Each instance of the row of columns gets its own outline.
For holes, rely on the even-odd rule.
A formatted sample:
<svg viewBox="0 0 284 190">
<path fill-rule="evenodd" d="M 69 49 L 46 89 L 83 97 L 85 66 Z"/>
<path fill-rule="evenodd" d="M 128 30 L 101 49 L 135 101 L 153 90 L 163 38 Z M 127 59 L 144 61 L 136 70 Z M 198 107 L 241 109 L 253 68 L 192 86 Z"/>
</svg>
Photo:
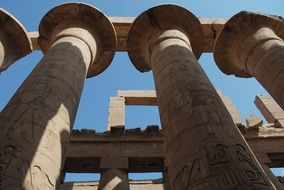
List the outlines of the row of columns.
<svg viewBox="0 0 284 190">
<path fill-rule="evenodd" d="M 128 39 L 128 53 L 133 64 L 141 72 L 153 70 L 158 103 L 164 136 L 166 172 L 169 188 L 174 190 L 195 189 L 275 189 L 275 187 L 266 175 L 234 123 L 218 94 L 197 61 L 202 52 L 203 32 L 199 20 L 186 9 L 173 5 L 161 5 L 148 10 L 137 17 L 130 29 Z M 94 76 L 105 70 L 112 60 L 115 51 L 116 37 L 114 28 L 105 15 L 95 8 L 85 4 L 69 3 L 56 6 L 44 16 L 39 27 L 39 44 L 45 55 L 0 114 L 0 189 L 58 189 L 60 174 L 68 146 L 70 130 L 72 129 L 84 82 L 86 77 Z M 283 84 L 281 80 L 284 76 L 283 67 L 283 25 L 279 18 L 245 12 L 241 12 L 228 21 L 216 40 L 214 56 L 218 65 L 225 73 L 240 76 L 255 76 L 267 89 L 283 108 L 284 104 Z M 2 39 L 1 33 L 2 57 L 10 43 Z"/>
</svg>

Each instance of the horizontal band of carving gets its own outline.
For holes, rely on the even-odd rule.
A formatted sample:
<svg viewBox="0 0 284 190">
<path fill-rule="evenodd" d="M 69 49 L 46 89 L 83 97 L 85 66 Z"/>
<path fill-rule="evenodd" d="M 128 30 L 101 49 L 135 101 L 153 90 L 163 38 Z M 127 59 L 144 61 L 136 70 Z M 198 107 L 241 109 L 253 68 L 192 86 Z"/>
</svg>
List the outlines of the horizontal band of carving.
<svg viewBox="0 0 284 190">
<path fill-rule="evenodd" d="M 213 51 L 213 47 L 214 41 L 216 37 L 222 28 L 226 21 L 226 19 L 210 18 L 199 18 L 200 22 L 201 22 L 204 33 L 205 38 L 207 38 L 203 41 L 205 42 L 204 47 L 204 52 L 211 52 Z M 117 45 L 116 50 L 119 51 L 127 51 L 127 46 L 126 42 L 128 34 L 129 29 L 135 17 L 109 17 L 115 28 L 117 36 Z M 29 35 L 31 39 L 33 45 L 33 49 L 39 49 L 37 42 L 38 33 L 36 32 L 30 32 Z"/>
<path fill-rule="evenodd" d="M 163 139 L 161 131 L 157 130 L 156 126 L 151 126 L 142 131 L 140 128 L 132 129 L 126 129 L 120 128 L 120 133 L 111 134 L 115 132 L 111 132 L 97 133 L 93 130 L 89 130 L 85 129 L 80 131 L 78 130 L 72 132 L 71 137 L 71 141 L 64 170 L 66 172 L 101 172 L 100 163 L 100 159 L 105 156 L 111 155 L 116 156 L 127 157 L 129 160 L 129 166 L 128 170 L 131 172 L 156 172 L 163 171 L 164 163 Z M 246 140 L 261 163 L 266 164 L 272 167 L 277 167 L 284 166 L 284 151 L 282 147 L 284 140 L 283 128 L 276 128 L 272 125 L 268 126 L 262 126 L 257 129 L 247 129 L 244 133 Z"/>
</svg>

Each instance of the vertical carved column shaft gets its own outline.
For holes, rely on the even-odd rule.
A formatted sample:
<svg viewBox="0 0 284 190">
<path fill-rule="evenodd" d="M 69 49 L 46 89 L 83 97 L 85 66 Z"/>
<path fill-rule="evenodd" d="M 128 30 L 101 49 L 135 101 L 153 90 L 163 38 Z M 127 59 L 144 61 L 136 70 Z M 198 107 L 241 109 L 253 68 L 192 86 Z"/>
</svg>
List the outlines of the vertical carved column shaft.
<svg viewBox="0 0 284 190">
<path fill-rule="evenodd" d="M 126 171 L 119 169 L 111 168 L 113 169 L 107 169 L 101 173 L 101 178 L 100 180 L 98 189 L 101 190 L 129 190 L 129 185 L 128 174 Z"/>
<path fill-rule="evenodd" d="M 130 46 L 129 53 L 132 61 L 142 62 L 139 56 L 143 55 L 146 60 L 149 57 L 148 65 L 152 68 L 154 76 L 161 121 L 163 127 L 165 151 L 165 157 L 168 169 L 168 176 L 170 188 L 175 190 L 196 189 L 275 189 L 265 174 L 239 131 L 235 126 L 228 112 L 214 88 L 198 63 L 193 53 L 195 45 L 194 40 L 194 36 L 190 36 L 191 32 L 187 33 L 187 27 L 182 24 L 178 25 L 179 20 L 185 19 L 191 23 L 191 28 L 198 29 L 200 25 L 193 25 L 194 19 L 192 15 L 188 13 L 185 18 L 180 16 L 186 10 L 170 5 L 166 5 L 153 8 L 139 16 L 130 29 L 130 36 L 135 34 L 138 24 L 149 27 L 147 32 L 152 34 L 143 38 L 147 45 L 138 53 L 133 51 Z M 136 42 L 135 45 L 139 44 L 133 36 L 129 38 L 129 43 Z M 178 24 L 165 27 L 163 21 Z M 192 45 L 188 38 L 193 39 L 193 47 Z M 175 22 L 169 21 L 176 18 Z M 147 21 L 147 16 L 151 15 Z"/>
<path fill-rule="evenodd" d="M 228 113 L 213 87 L 198 63 L 192 52 L 187 37 L 182 33 L 176 30 L 167 30 L 161 34 L 153 44 L 151 56 L 151 67 L 153 71 L 161 120 L 164 127 L 164 140 L 166 152 L 165 152 L 168 165 L 169 175 L 173 189 L 186 189 L 205 185 L 206 189 L 214 189 L 218 187 L 227 188 L 227 189 L 243 185 L 248 188 L 258 187 L 261 182 L 264 189 L 269 189 L 269 184 L 265 176 L 257 163 L 240 133 L 234 125 Z M 250 174 L 262 176 L 254 185 L 254 179 Z M 209 178 L 208 182 L 204 184 L 197 176 L 204 179 Z M 186 176 L 188 176 L 188 181 L 183 181 Z"/>
<path fill-rule="evenodd" d="M 64 37 L 57 40 L 17 92 L 2 112 L 0 121 L 1 125 L 1 152 L 3 156 L 1 157 L 2 165 L 1 177 L 4 177 L 2 187 L 4 189 L 12 189 L 18 187 L 22 187 L 25 189 L 55 189 L 56 183 L 60 175 L 62 163 L 69 139 L 69 133 L 74 121 L 83 85 L 86 75 L 88 67 L 91 62 L 91 53 L 87 44 L 83 41 L 75 37 Z"/>
<path fill-rule="evenodd" d="M 283 40 L 284 36 L 284 22 L 276 17 L 269 16 L 251 13 L 249 12 L 241 12 L 231 18 L 225 25 L 215 43 L 214 54 L 216 62 L 222 71 L 227 74 L 233 74 L 240 77 L 255 77 L 272 96 L 277 102 L 284 110 L 284 83 L 282 82 L 284 79 L 284 44 Z"/>
<path fill-rule="evenodd" d="M 72 129 L 83 86 L 89 67 L 93 64 L 97 64 L 98 56 L 105 51 L 104 47 L 96 45 L 102 38 L 93 34 L 80 19 L 85 21 L 84 16 L 94 14 L 102 14 L 94 8 L 83 4 L 72 3 L 70 4 L 64 4 L 54 8 L 44 17 L 41 23 L 40 34 L 40 45 L 45 48 L 46 54 L 40 62 L 21 86 L 1 113 L 0 118 L 1 133 L 0 134 L 0 175 L 1 183 L 0 189 L 7 189 L 11 190 L 22 189 L 32 190 L 51 189 L 57 189 L 60 181 L 60 172 L 64 161 L 69 140 L 70 129 Z M 71 14 L 76 22 L 60 20 L 69 18 L 68 12 L 64 17 L 58 17 L 56 13 L 64 14 L 64 10 L 70 10 L 76 11 Z M 50 20 L 57 23 L 48 35 L 48 31 L 43 29 L 46 25 L 49 30 L 53 27 L 48 24 Z M 109 32 L 115 41 L 115 34 L 106 30 L 105 33 Z M 108 21 L 106 17 L 100 20 Z M 51 19 L 53 15 L 57 19 Z M 107 24 L 112 25 L 109 21 Z M 49 46 L 45 46 L 48 42 Z"/>
</svg>

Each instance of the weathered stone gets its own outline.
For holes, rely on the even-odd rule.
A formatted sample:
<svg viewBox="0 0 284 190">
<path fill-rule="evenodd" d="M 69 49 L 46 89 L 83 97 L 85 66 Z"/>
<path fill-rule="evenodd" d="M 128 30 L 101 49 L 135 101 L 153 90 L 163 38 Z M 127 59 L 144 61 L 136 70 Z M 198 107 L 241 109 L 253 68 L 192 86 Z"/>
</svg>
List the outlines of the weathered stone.
<svg viewBox="0 0 284 190">
<path fill-rule="evenodd" d="M 147 126 L 145 130 L 145 134 L 148 136 L 156 136 L 160 134 L 159 127 L 160 126 L 154 125 L 151 125 Z"/>
<path fill-rule="evenodd" d="M 1 8 L 0 9 L 0 72 L 1 72 L 5 70 L 12 64 L 19 59 L 30 53 L 32 50 L 32 43 L 25 29 L 19 21 L 13 16 L 5 10 Z"/>
<path fill-rule="evenodd" d="M 125 126 L 114 126 L 110 128 L 110 131 L 111 137 L 118 138 L 122 138 L 124 136 Z"/>
<path fill-rule="evenodd" d="M 239 127 L 243 126 L 243 125 L 240 115 L 235 106 L 230 98 L 226 96 L 219 90 L 217 90 L 217 92 L 223 102 L 225 106 L 228 110 L 232 118 L 234 123 Z"/>
<path fill-rule="evenodd" d="M 180 7 L 172 5 L 162 5 L 148 10 L 137 17 L 130 28 L 128 40 L 128 51 L 130 59 L 136 68 L 142 72 L 153 70 L 158 103 L 164 136 L 165 160 L 168 171 L 170 189 L 233 189 L 237 188 L 248 189 L 275 189 L 257 161 L 239 131 L 235 126 L 228 112 L 214 88 L 196 60 L 202 53 L 202 30 L 200 22 L 192 13 Z"/>
<path fill-rule="evenodd" d="M 167 190 L 163 188 L 163 184 L 162 181 L 152 180 L 129 180 L 129 185 L 131 190 Z M 98 187 L 99 183 L 97 182 L 68 182 L 61 186 L 60 190 L 98 190 Z"/>
<path fill-rule="evenodd" d="M 262 120 L 258 117 L 255 115 L 249 115 L 246 119 L 246 124 L 247 128 L 257 128 L 263 125 L 263 120 Z"/>
<path fill-rule="evenodd" d="M 101 159 L 101 161 L 100 165 L 101 169 L 109 169 L 113 168 L 116 169 L 114 168 L 121 169 L 127 169 L 129 168 L 128 163 L 128 157 L 114 156 L 110 156 L 112 155 L 106 157 L 102 157 Z"/>
<path fill-rule="evenodd" d="M 107 169 L 101 173 L 101 178 L 99 184 L 98 190 L 129 190 L 128 175 L 126 171 L 118 169 Z"/>
<path fill-rule="evenodd" d="M 1 113 L 0 118 L 1 133 L 0 136 L 0 155 L 6 155 L 0 158 L 1 169 L 0 171 L 1 185 L 0 189 L 26 189 L 28 190 L 55 189 L 59 187 L 60 179 L 60 174 L 66 154 L 67 147 L 69 142 L 69 134 L 72 129 L 84 82 L 90 65 L 96 65 L 97 71 L 100 72 L 102 67 L 97 65 L 102 65 L 100 56 L 106 51 L 106 55 L 110 54 L 110 50 L 115 48 L 115 43 L 107 43 L 115 41 L 115 33 L 111 24 L 103 14 L 93 7 L 84 4 L 72 3 L 57 6 L 48 12 L 43 18 L 40 25 L 40 31 L 39 44 L 45 52 L 45 56 L 25 81 Z M 100 43 L 106 36 L 111 39 L 105 40 L 107 47 L 114 46 L 108 49 Z M 96 31 L 97 27 L 93 26 L 94 22 L 106 26 Z M 113 56 L 113 52 L 109 59 L 104 59 L 107 63 Z M 102 34 L 101 29 L 105 29 Z M 98 54 L 96 49 L 100 50 Z"/>
<path fill-rule="evenodd" d="M 258 95 L 255 99 L 255 104 L 258 108 L 267 121 L 276 125 L 273 126 L 280 128 L 280 127 L 284 127 L 284 112 L 282 108 L 277 104 L 271 96 L 265 96 Z"/>
<path fill-rule="evenodd" d="M 131 90 L 123 91 L 119 90 L 117 94 L 118 97 L 123 97 L 125 100 L 125 104 L 128 105 L 145 105 L 149 106 L 157 105 L 156 92 L 153 90 Z"/>
<path fill-rule="evenodd" d="M 204 33 L 204 38 L 205 36 L 203 47 L 205 52 L 212 52 L 215 39 L 218 34 L 221 30 L 226 21 L 226 19 L 216 18 L 199 18 L 200 22 L 201 22 Z M 119 51 L 127 51 L 127 42 L 128 32 L 130 27 L 132 23 L 135 19 L 135 17 L 107 17 L 110 19 L 114 26 L 116 31 L 117 37 L 117 43 L 116 50 Z M 32 39 L 33 45 L 36 49 L 40 49 L 40 48 L 37 44 L 37 36 L 32 34 L 31 39 Z M 37 32 L 33 32 L 34 34 Z"/>
<path fill-rule="evenodd" d="M 133 128 L 131 129 L 126 129 L 125 131 L 125 135 L 129 136 L 134 135 L 136 136 L 141 135 L 141 128 Z"/>
<path fill-rule="evenodd" d="M 74 29 L 72 35 L 82 39 L 89 44 L 90 51 L 96 51 L 96 54 L 93 55 L 90 66 L 87 73 L 87 77 L 91 77 L 99 74 L 105 70 L 110 64 L 113 58 L 116 45 L 116 35 L 114 27 L 106 16 L 102 12 L 98 11 L 93 11 L 93 7 L 92 7 L 82 3 L 70 3 L 68 7 L 61 7 L 68 17 L 64 16 L 65 17 L 59 16 L 60 12 L 56 14 L 47 14 L 44 20 L 41 21 L 42 24 L 40 25 L 39 30 L 40 35 L 38 41 L 40 47 L 43 52 L 46 52 L 51 46 L 56 33 L 60 32 L 57 30 L 63 30 L 67 28 Z M 84 33 L 81 33 L 76 27 L 87 29 L 90 34 L 97 36 L 96 43 L 91 43 L 91 36 L 84 36 Z M 80 22 L 76 17 L 80 16 L 84 18 L 84 23 Z M 60 27 L 56 24 L 61 21 L 66 21 Z M 64 35 L 64 32 L 61 32 L 61 35 Z M 57 26 L 56 28 L 53 27 Z"/>
<path fill-rule="evenodd" d="M 284 126 L 284 119 L 280 119 L 282 120 L 276 120 L 275 123 L 275 127 L 278 128 L 283 128 Z"/>
<path fill-rule="evenodd" d="M 284 55 L 283 57 L 284 49 L 284 22 L 282 18 L 266 15 L 243 11 L 232 17 L 225 25 L 219 34 L 214 47 L 214 58 L 219 68 L 226 74 L 233 74 L 239 77 L 250 77 L 254 76 L 264 87 L 271 95 L 280 106 L 284 109 L 284 83 L 282 82 L 284 79 Z"/>
<path fill-rule="evenodd" d="M 121 97 L 112 97 L 110 98 L 108 114 L 108 119 L 107 130 L 109 130 L 113 127 L 118 126 L 124 126 L 125 124 L 125 98 Z"/>
</svg>

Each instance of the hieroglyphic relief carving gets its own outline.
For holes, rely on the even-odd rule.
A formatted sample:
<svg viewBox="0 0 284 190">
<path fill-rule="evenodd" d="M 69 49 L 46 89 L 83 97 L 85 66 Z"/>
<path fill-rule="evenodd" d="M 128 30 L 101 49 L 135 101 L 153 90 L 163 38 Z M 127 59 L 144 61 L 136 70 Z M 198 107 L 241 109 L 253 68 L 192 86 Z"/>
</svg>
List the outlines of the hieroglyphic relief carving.
<svg viewBox="0 0 284 190">
<path fill-rule="evenodd" d="M 255 187 L 259 187 L 260 188 L 264 186 L 267 186 L 268 188 L 268 181 L 267 181 L 259 170 L 259 169 L 253 161 L 251 157 L 248 153 L 246 148 L 243 145 L 239 144 L 235 144 L 234 149 L 235 147 L 235 153 L 237 154 L 237 158 L 242 165 L 245 166 L 243 169 L 246 175 L 249 180 Z"/>
<path fill-rule="evenodd" d="M 1 113 L 0 122 L 3 127 L 3 132 L 1 135 L 1 145 L 9 144 L 14 146 L 17 154 L 12 154 L 2 167 L 5 168 L 1 176 L 11 177 L 11 173 L 15 175 L 17 180 L 25 179 L 22 186 L 26 188 L 47 189 L 54 189 L 57 179 L 50 174 L 55 170 L 60 171 L 62 159 L 61 153 L 66 151 L 66 146 L 68 143 L 68 134 L 75 117 L 76 109 L 84 81 L 86 70 L 83 59 L 76 59 L 72 60 L 68 58 L 66 61 L 60 60 L 55 64 L 49 64 L 54 61 L 54 55 L 51 53 L 45 57 L 15 95 L 10 102 Z M 54 49 L 63 45 L 66 48 L 59 48 L 71 56 L 77 56 L 71 48 L 69 53 L 67 44 L 62 43 L 54 47 Z M 62 74 L 62 70 L 78 80 L 71 85 L 68 81 L 68 77 L 59 76 L 57 72 Z M 85 69 L 63 69 L 73 64 L 85 67 Z M 40 157 L 44 157 L 42 161 L 38 158 L 32 158 L 36 153 Z M 8 188 L 13 182 L 9 182 L 10 184 L 5 183 L 4 188 Z M 43 163 L 47 165 L 51 164 L 51 166 L 44 166 Z M 3 149 L 0 153 L 4 154 Z M 54 155 L 53 152 L 59 152 Z M 46 156 L 50 154 L 54 156 Z M 77 60 L 76 64 L 74 60 Z M 42 74 L 37 74 L 39 72 Z"/>
<path fill-rule="evenodd" d="M 221 106 L 217 106 L 221 102 L 217 99 L 206 103 L 207 106 L 202 106 L 207 116 L 207 121 L 209 124 L 207 137 L 202 140 L 204 149 L 204 154 L 207 156 L 203 156 L 208 164 L 209 174 L 211 176 L 210 181 L 213 187 L 228 189 L 239 186 L 241 183 L 243 188 L 252 189 L 270 189 L 269 182 L 265 180 L 264 175 L 261 171 L 260 167 L 256 165 L 256 160 L 251 157 L 253 156 L 247 152 L 248 148 L 246 144 L 240 144 L 241 142 L 237 135 L 236 136 L 237 129 L 225 119 L 221 115 L 225 115 L 227 114 L 225 109 L 221 109 Z M 218 128 L 223 131 L 224 136 L 220 136 L 220 133 L 218 133 Z M 232 125 L 231 129 L 227 127 Z"/>
<path fill-rule="evenodd" d="M 200 161 L 201 160 L 197 159 L 192 162 L 192 165 L 185 165 L 181 170 L 176 177 L 175 181 L 174 179 L 175 187 L 178 189 L 176 190 L 181 190 L 188 189 L 192 183 L 196 183 L 196 181 L 197 181 L 201 178 L 200 173 L 201 168 L 200 167 Z"/>
<path fill-rule="evenodd" d="M 261 179 L 254 181 L 244 174 L 244 169 L 255 173 L 259 173 L 263 179 L 265 174 L 261 172 L 260 167 L 255 164 L 256 160 L 253 160 L 252 156 L 248 154 L 248 160 L 257 167 L 252 168 L 241 162 L 236 159 L 235 144 L 241 144 L 243 140 L 240 133 L 234 124 L 228 112 L 217 94 L 207 78 L 201 70 L 197 63 L 192 63 L 188 68 L 194 68 L 200 72 L 190 73 L 192 78 L 188 79 L 180 71 L 178 76 L 174 77 L 172 67 L 176 70 L 189 63 L 190 59 L 179 58 L 179 61 L 175 60 L 177 65 L 173 67 L 172 64 L 165 65 L 169 59 L 162 55 L 156 57 L 160 61 L 155 65 L 154 74 L 155 80 L 166 84 L 157 89 L 158 101 L 161 105 L 160 107 L 161 117 L 164 126 L 168 126 L 165 130 L 165 144 L 172 148 L 167 150 L 167 154 L 175 159 L 179 156 L 183 156 L 182 160 L 188 158 L 188 163 L 183 161 L 178 163 L 170 162 L 176 168 L 175 180 L 171 188 L 187 189 L 192 188 L 230 189 L 239 187 L 245 189 L 272 189 L 268 182 Z M 196 144 L 199 144 L 201 152 L 192 152 L 192 148 L 182 154 L 178 152 L 186 149 L 186 147 L 193 147 L 189 140 L 185 140 L 185 133 L 190 130 L 191 134 L 187 136 Z M 197 156 L 201 167 L 204 166 L 206 174 L 198 167 L 199 178 L 192 178 L 192 165 L 196 164 L 195 160 L 189 159 Z M 163 72 L 171 74 L 170 79 L 164 77 L 155 71 L 159 66 L 163 67 Z M 164 52 L 175 52 L 174 48 L 169 48 Z M 177 119 L 182 119 L 188 123 L 188 126 Z M 199 136 L 199 140 L 192 135 L 194 133 Z M 188 55 L 184 48 L 181 48 L 185 55 Z M 187 119 L 184 113 L 187 113 L 187 117 L 193 119 Z M 243 147 L 246 147 L 244 151 L 248 150 L 244 143 Z M 192 58 L 191 62 L 196 62 Z M 171 91 L 167 90 L 171 87 Z M 199 126 L 199 130 L 195 129 Z"/>
</svg>

